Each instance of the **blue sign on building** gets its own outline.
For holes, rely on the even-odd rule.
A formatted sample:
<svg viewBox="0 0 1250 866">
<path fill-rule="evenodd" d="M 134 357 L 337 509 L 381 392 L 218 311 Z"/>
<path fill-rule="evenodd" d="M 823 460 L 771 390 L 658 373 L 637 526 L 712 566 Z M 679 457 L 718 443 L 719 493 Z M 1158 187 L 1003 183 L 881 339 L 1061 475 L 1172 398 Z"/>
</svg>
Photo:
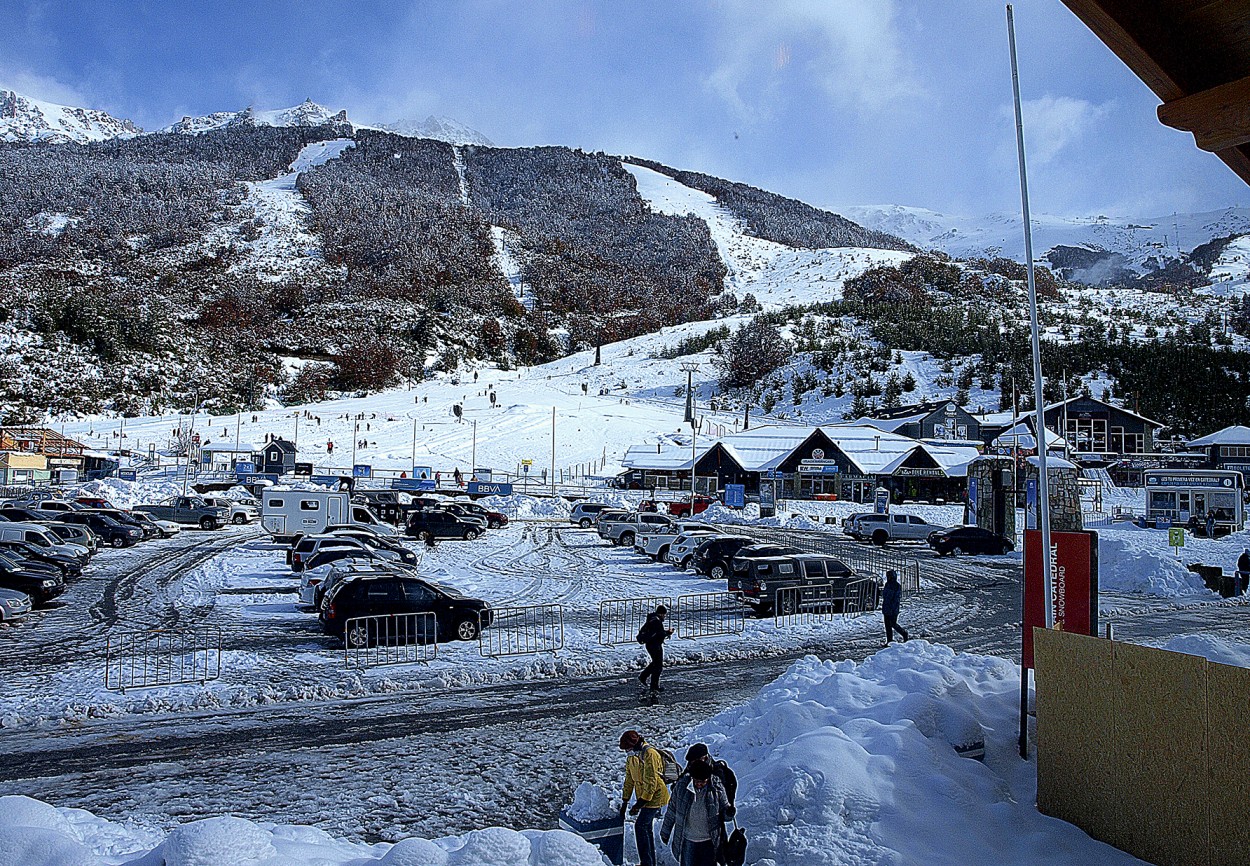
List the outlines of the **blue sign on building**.
<svg viewBox="0 0 1250 866">
<path fill-rule="evenodd" d="M 237 461 L 234 466 L 235 473 L 240 476 L 251 474 L 255 473 L 257 468 L 255 462 L 245 461 Z"/>
<path fill-rule="evenodd" d="M 120 480 L 133 482 L 137 480 L 137 470 L 119 470 L 118 476 Z"/>
<path fill-rule="evenodd" d="M 398 490 L 412 491 L 435 490 L 435 483 L 432 479 L 424 478 L 396 478 L 391 480 L 391 488 Z"/>
<path fill-rule="evenodd" d="M 471 495 L 493 495 L 506 496 L 512 493 L 513 485 L 509 483 L 469 482 L 467 485 L 467 493 Z"/>
<path fill-rule="evenodd" d="M 352 476 L 355 478 L 372 478 L 372 467 L 368 464 L 354 464 L 352 471 Z"/>
<path fill-rule="evenodd" d="M 1026 507 L 1025 511 L 1026 523 L 1026 529 L 1034 529 L 1038 528 L 1038 479 L 1032 478 L 1026 480 Z"/>
<path fill-rule="evenodd" d="M 433 479 L 435 474 L 431 466 L 414 466 L 411 474 L 414 479 L 420 480 Z"/>
<path fill-rule="evenodd" d="M 745 486 L 741 484 L 727 484 L 725 487 L 725 504 L 729 507 L 739 509 L 745 507 Z"/>
<path fill-rule="evenodd" d="M 279 478 L 278 474 L 268 473 L 261 473 L 259 474 L 240 475 L 240 482 L 243 484 L 254 484 L 260 482 L 266 481 L 277 485 Z"/>
</svg>

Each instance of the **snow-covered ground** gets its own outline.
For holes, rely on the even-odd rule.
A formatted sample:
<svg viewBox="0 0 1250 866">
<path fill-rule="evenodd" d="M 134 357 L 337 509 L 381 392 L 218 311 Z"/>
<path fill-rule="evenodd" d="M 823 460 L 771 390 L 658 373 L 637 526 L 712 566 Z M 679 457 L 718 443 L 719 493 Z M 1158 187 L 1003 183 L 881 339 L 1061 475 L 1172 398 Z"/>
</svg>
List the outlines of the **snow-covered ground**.
<svg viewBox="0 0 1250 866">
<path fill-rule="evenodd" d="M 804 657 L 751 700 L 659 742 L 686 745 L 702 740 L 738 773 L 738 820 L 749 832 L 748 862 L 770 866 L 866 866 L 882 864 L 993 866 L 1009 863 L 1136 865 L 1142 861 L 1090 838 L 1072 825 L 1040 814 L 1035 807 L 1035 765 L 1016 756 L 1019 669 L 1003 659 L 955 652 L 941 645 L 915 641 L 881 651 L 860 663 Z M 316 863 L 325 866 L 417 866 L 568 866 L 601 863 L 596 853 L 577 837 L 560 831 L 487 828 L 452 837 L 369 844 L 347 842 L 313 827 L 258 822 L 224 815 L 187 823 L 165 832 L 134 823 L 108 821 L 83 810 L 59 808 L 26 797 L 0 797 L 0 863 L 4 866 L 281 866 Z M 1250 664 L 1250 647 L 1182 636 L 1168 647 L 1243 666 Z M 984 761 L 962 757 L 956 749 L 984 742 Z M 661 863 L 675 862 L 662 848 Z"/>
</svg>

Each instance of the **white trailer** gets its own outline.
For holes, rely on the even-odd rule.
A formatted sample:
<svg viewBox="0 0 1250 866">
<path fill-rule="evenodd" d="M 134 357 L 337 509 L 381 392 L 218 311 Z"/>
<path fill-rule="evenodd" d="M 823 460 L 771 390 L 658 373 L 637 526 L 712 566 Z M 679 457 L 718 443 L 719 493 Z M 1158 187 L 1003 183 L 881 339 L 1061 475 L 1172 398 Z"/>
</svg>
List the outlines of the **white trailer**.
<svg viewBox="0 0 1250 866">
<path fill-rule="evenodd" d="M 368 525 L 381 535 L 397 535 L 395 528 L 381 523 L 365 505 L 351 503 L 349 494 L 342 492 L 295 490 L 264 490 L 261 499 L 261 526 L 279 541 L 288 541 L 298 534 L 315 534 L 332 525 L 354 523 Z"/>
</svg>

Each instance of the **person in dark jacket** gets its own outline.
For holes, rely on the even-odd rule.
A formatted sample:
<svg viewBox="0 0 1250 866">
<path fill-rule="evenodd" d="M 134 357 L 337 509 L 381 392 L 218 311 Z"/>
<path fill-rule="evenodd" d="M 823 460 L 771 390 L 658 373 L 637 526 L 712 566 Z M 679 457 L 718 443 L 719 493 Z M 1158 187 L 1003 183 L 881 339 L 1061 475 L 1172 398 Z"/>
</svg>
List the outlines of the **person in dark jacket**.
<svg viewBox="0 0 1250 866">
<path fill-rule="evenodd" d="M 686 772 L 689 773 L 691 765 L 697 763 L 703 763 L 710 767 L 713 775 L 720 780 L 725 790 L 730 807 L 727 813 L 726 818 L 733 818 L 737 786 L 737 777 L 726 762 L 716 760 L 711 756 L 707 745 L 700 742 L 691 746 L 685 754 Z"/>
<path fill-rule="evenodd" d="M 660 691 L 659 682 L 663 667 L 663 642 L 674 633 L 672 628 L 665 628 L 665 620 L 667 609 L 664 605 L 660 605 L 647 618 L 639 633 L 639 640 L 644 646 L 650 658 L 650 662 L 639 675 L 640 684 L 645 685 L 650 677 L 650 691 L 655 692 Z"/>
<path fill-rule="evenodd" d="M 893 639 L 894 631 L 898 631 L 902 636 L 903 643 L 909 640 L 909 635 L 906 629 L 898 625 L 898 617 L 901 607 L 902 588 L 895 570 L 891 569 L 886 571 L 886 581 L 881 594 L 881 603 L 886 634 L 886 644 L 889 645 Z"/>
<path fill-rule="evenodd" d="M 1239 595 L 1246 592 L 1248 587 L 1250 587 L 1250 548 L 1245 548 L 1237 561 L 1236 567 L 1237 583 L 1235 587 L 1235 594 Z"/>
<path fill-rule="evenodd" d="M 669 845 L 680 866 L 716 866 L 717 856 L 725 839 L 724 821 L 733 814 L 721 781 L 713 774 L 709 764 L 697 760 L 688 766 L 687 770 L 673 785 L 670 804 L 665 813 L 660 832 L 661 840 Z"/>
</svg>

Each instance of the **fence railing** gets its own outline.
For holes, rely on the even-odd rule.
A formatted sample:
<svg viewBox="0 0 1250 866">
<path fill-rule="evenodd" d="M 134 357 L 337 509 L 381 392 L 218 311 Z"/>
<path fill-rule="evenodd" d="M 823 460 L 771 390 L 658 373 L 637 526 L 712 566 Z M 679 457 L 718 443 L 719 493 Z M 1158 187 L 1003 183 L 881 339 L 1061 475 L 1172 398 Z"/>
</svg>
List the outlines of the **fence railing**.
<svg viewBox="0 0 1250 866">
<path fill-rule="evenodd" d="M 874 611 L 878 608 L 880 596 L 880 584 L 873 578 L 861 578 L 847 582 L 843 588 L 843 615 L 848 617 L 857 616 L 867 612 Z"/>
<path fill-rule="evenodd" d="M 606 646 L 610 646 L 635 642 L 638 631 L 645 622 L 647 616 L 662 604 L 670 611 L 674 610 L 673 597 L 649 597 L 625 599 L 610 599 L 601 601 L 599 611 L 599 644 Z"/>
<path fill-rule="evenodd" d="M 489 618 L 485 621 L 479 620 L 479 649 L 482 656 L 493 657 L 556 652 L 564 648 L 564 629 L 563 606 L 558 604 L 500 607 L 489 609 Z"/>
<path fill-rule="evenodd" d="M 777 588 L 774 594 L 773 614 L 775 627 L 809 625 L 819 620 L 839 616 L 852 617 L 876 609 L 879 601 L 879 586 L 873 578 L 861 578 L 838 583 L 824 583 L 797 585 Z"/>
<path fill-rule="evenodd" d="M 368 668 L 377 666 L 429 662 L 438 657 L 438 626 L 435 614 L 431 612 L 354 617 L 346 621 L 344 636 L 344 657 L 347 667 Z"/>
<path fill-rule="evenodd" d="M 896 570 L 905 595 L 919 593 L 921 586 L 921 564 L 918 559 L 896 552 L 846 539 L 834 538 L 822 532 L 799 532 L 783 530 L 765 530 L 757 533 L 769 541 L 794 547 L 802 551 L 832 555 L 843 561 L 859 575 L 883 579 L 886 570 Z"/>
<path fill-rule="evenodd" d="M 128 633 L 108 636 L 106 647 L 105 670 L 105 688 L 123 692 L 130 689 L 197 683 L 202 684 L 221 676 L 222 633 L 218 630 L 164 631 Z"/>
<path fill-rule="evenodd" d="M 744 633 L 746 622 L 746 606 L 733 594 L 726 591 L 683 595 L 677 598 L 677 612 L 676 633 L 679 637 L 688 639 Z"/>
</svg>

